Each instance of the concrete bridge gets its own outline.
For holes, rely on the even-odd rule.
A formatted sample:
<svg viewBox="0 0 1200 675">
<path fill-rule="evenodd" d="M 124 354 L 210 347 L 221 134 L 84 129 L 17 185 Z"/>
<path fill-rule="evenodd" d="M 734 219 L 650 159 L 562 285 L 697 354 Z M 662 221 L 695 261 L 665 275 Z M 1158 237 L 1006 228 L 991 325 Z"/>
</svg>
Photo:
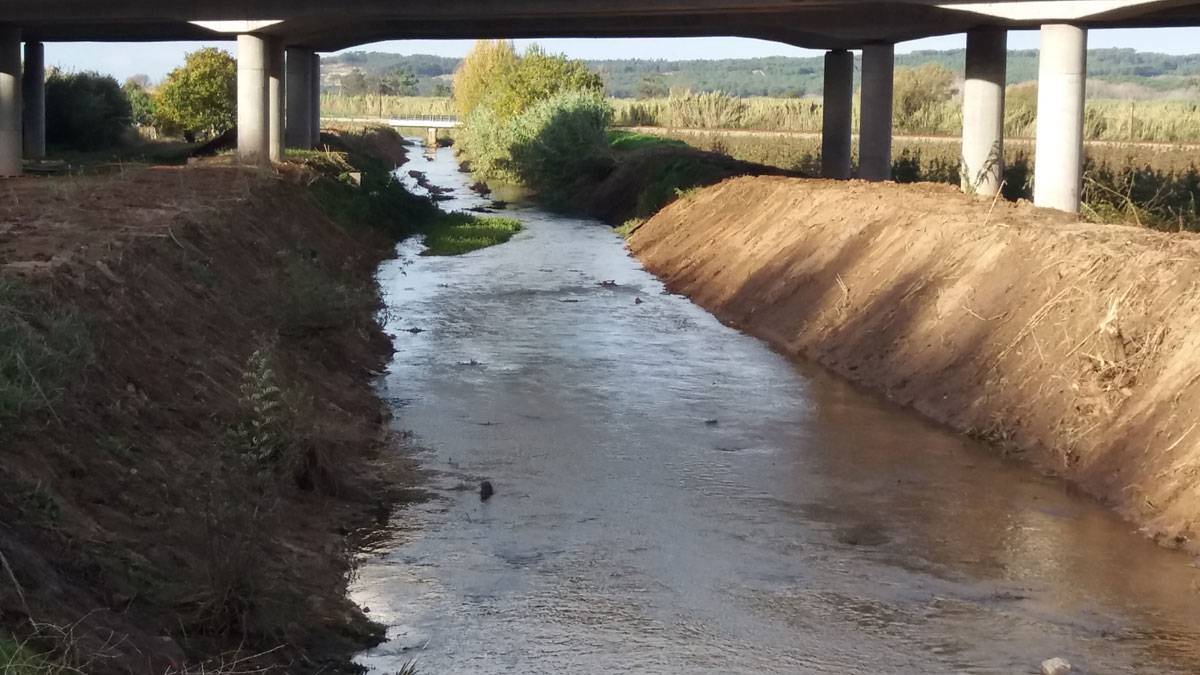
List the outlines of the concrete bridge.
<svg viewBox="0 0 1200 675">
<path fill-rule="evenodd" d="M 439 130 L 452 129 L 460 126 L 458 118 L 451 116 L 423 116 L 404 118 L 365 117 L 327 117 L 322 116 L 321 120 L 337 123 L 386 125 L 395 128 L 426 128 L 426 144 L 431 147 L 437 146 Z"/>
<path fill-rule="evenodd" d="M 642 37 L 737 36 L 774 40 L 802 47 L 826 49 L 822 158 L 824 175 L 838 179 L 850 178 L 854 60 L 850 50 L 862 50 L 859 177 L 883 181 L 891 176 L 893 44 L 910 39 L 963 32 L 968 33 L 962 158 L 964 190 L 993 195 L 999 188 L 1002 174 L 1006 30 L 1021 28 L 1041 28 L 1035 184 L 1036 204 L 1076 212 L 1080 201 L 1087 30 L 1111 27 L 1200 26 L 1200 0 L 741 0 L 439 0 L 77 0 L 0 0 L 0 175 L 19 175 L 22 159 L 45 155 L 44 43 L 51 41 L 147 41 L 237 39 L 239 155 L 248 163 L 281 159 L 285 147 L 310 148 L 319 141 L 319 53 L 387 39 L 501 37 Z"/>
</svg>

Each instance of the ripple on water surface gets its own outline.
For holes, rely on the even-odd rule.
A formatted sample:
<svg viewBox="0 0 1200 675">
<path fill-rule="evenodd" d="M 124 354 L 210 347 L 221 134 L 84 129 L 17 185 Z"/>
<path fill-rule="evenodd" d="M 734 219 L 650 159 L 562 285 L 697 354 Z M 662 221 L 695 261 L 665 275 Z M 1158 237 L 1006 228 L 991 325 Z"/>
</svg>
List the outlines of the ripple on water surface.
<svg viewBox="0 0 1200 675">
<path fill-rule="evenodd" d="M 413 431 L 434 497 L 397 514 L 395 541 L 366 557 L 352 594 L 389 628 L 390 641 L 359 657 L 372 672 L 389 673 L 415 658 L 424 673 L 535 673 L 638 672 L 657 673 L 1034 672 L 1041 659 L 1062 655 L 1086 672 L 1200 672 L 1197 572 L 1183 556 L 1154 547 L 1104 510 L 1053 482 L 775 354 L 759 342 L 725 327 L 684 299 L 670 294 L 626 255 L 619 239 L 603 226 L 523 207 L 512 211 L 528 228 L 508 244 L 457 258 L 421 258 L 413 241 L 380 270 L 398 351 L 381 389 L 398 404 L 398 425 Z M 432 183 L 455 190 L 454 209 L 479 205 L 446 150 L 420 166 Z M 483 503 L 475 489 L 486 477 L 498 493 Z"/>
</svg>

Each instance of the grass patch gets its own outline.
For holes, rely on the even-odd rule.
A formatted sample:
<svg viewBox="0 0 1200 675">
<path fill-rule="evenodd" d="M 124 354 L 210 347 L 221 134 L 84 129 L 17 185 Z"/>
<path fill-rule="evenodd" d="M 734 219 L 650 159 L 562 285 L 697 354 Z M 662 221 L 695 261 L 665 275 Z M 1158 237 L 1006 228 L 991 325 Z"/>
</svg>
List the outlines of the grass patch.
<svg viewBox="0 0 1200 675">
<path fill-rule="evenodd" d="M 643 225 L 647 221 L 643 218 L 631 218 L 618 227 L 614 228 L 614 232 L 623 238 L 627 239 Z"/>
<path fill-rule="evenodd" d="M 53 413 L 69 380 L 90 361 L 92 354 L 90 339 L 82 318 L 74 310 L 57 306 L 17 281 L 0 278 L 0 435 L 10 426 L 30 415 L 47 411 Z"/>
<path fill-rule="evenodd" d="M 687 196 L 693 188 L 717 182 L 729 174 L 724 168 L 715 164 L 690 158 L 679 158 L 668 161 L 657 171 L 655 179 L 646 186 L 638 196 L 636 214 L 640 217 L 648 217 L 656 213 L 668 204 L 681 197 Z"/>
<path fill-rule="evenodd" d="M 656 135 L 632 132 L 616 129 L 612 129 L 607 132 L 610 145 L 616 151 L 632 151 L 647 147 L 686 147 L 686 143 L 679 140 Z"/>
<path fill-rule="evenodd" d="M 0 633 L 0 674 L 7 675 L 55 675 L 69 673 L 79 673 L 83 671 L 57 664 L 31 649 L 25 644 L 18 642 L 7 634 Z"/>
<path fill-rule="evenodd" d="M 380 303 L 373 284 L 354 283 L 326 268 L 320 260 L 295 253 L 287 253 L 283 268 L 281 296 L 276 307 L 281 334 L 287 336 L 300 336 L 343 327 L 362 316 L 369 316 Z"/>
<path fill-rule="evenodd" d="M 481 217 L 459 212 L 443 214 L 420 227 L 425 236 L 424 242 L 427 248 L 421 255 L 436 256 L 453 256 L 504 243 L 523 228 L 516 219 L 497 217 Z"/>
</svg>

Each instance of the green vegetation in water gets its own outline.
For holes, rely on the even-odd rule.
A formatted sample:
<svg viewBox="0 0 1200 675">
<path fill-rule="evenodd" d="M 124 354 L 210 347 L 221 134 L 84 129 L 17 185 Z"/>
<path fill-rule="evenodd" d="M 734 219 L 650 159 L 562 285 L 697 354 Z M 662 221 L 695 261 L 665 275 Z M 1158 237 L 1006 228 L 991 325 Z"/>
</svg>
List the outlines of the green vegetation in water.
<svg viewBox="0 0 1200 675">
<path fill-rule="evenodd" d="M 459 212 L 444 214 L 420 226 L 426 248 L 421 254 L 428 256 L 448 256 L 459 255 L 506 242 L 523 228 L 516 219 L 497 217 L 482 217 Z"/>
<path fill-rule="evenodd" d="M 372 155 L 367 142 L 368 134 L 395 134 L 391 129 L 367 129 L 358 134 L 344 133 L 339 137 L 347 146 L 345 151 L 289 151 L 289 159 L 308 166 L 321 176 L 310 186 L 318 203 L 329 216 L 348 227 L 378 230 L 396 241 L 416 233 L 424 234 L 427 248 L 423 255 L 456 255 L 506 242 L 522 228 L 519 222 L 510 218 L 483 217 L 465 213 L 444 213 L 431 199 L 410 193 L 393 175 L 394 171 L 386 162 Z M 322 283 L 323 294 L 305 292 L 297 297 L 296 311 L 288 313 L 288 324 L 303 327 L 321 323 L 322 318 L 344 315 L 346 302 L 363 302 L 368 299 L 361 289 L 347 289 L 332 283 Z M 296 279 L 321 278 L 308 273 L 293 275 Z M 314 297 L 324 301 L 313 304 Z"/>
<path fill-rule="evenodd" d="M 638 150 L 648 147 L 686 147 L 687 144 L 679 140 L 664 137 L 659 135 L 640 133 L 617 129 L 613 129 L 608 132 L 610 146 L 617 151 L 631 151 Z"/>
<path fill-rule="evenodd" d="M 62 396 L 69 381 L 90 362 L 93 353 L 89 333 L 81 316 L 73 310 L 50 300 L 13 279 L 0 278 L 0 436 L 12 424 L 26 416 L 48 412 L 53 415 L 55 406 Z"/>
</svg>

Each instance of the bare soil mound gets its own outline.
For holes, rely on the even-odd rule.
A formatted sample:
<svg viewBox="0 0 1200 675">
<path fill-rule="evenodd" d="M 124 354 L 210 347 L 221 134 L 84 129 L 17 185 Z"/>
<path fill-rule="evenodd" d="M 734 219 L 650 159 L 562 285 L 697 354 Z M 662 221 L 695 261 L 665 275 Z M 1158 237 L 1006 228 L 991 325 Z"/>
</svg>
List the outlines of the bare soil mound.
<svg viewBox="0 0 1200 675">
<path fill-rule="evenodd" d="M 89 357 L 59 368 L 68 374 L 58 396 L 40 381 L 21 415 L 0 420 L 0 648 L 7 631 L 36 650 L 88 673 L 254 672 L 283 663 L 285 672 L 334 672 L 379 631 L 344 595 L 351 567 L 347 534 L 386 518 L 396 489 L 386 484 L 398 476 L 371 381 L 392 352 L 373 317 L 378 307 L 373 270 L 393 249 L 385 237 L 332 222 L 300 183 L 269 172 L 217 167 L 139 169 L 118 176 L 8 181 L 0 211 L 0 282 L 32 292 L 30 306 L 12 309 L 35 339 L 56 329 L 43 319 L 69 308 Z"/>
<path fill-rule="evenodd" d="M 1022 204 L 982 202 L 942 186 L 851 183 L 762 177 L 733 179 L 679 200 L 645 223 L 630 239 L 630 249 L 674 290 L 686 294 L 730 324 L 768 340 L 783 352 L 815 360 L 848 378 L 954 428 L 988 440 L 1073 481 L 1113 505 L 1163 544 L 1194 548 L 1200 502 L 1200 238 L 1124 227 L 1083 224 L 1065 215 Z"/>
</svg>

